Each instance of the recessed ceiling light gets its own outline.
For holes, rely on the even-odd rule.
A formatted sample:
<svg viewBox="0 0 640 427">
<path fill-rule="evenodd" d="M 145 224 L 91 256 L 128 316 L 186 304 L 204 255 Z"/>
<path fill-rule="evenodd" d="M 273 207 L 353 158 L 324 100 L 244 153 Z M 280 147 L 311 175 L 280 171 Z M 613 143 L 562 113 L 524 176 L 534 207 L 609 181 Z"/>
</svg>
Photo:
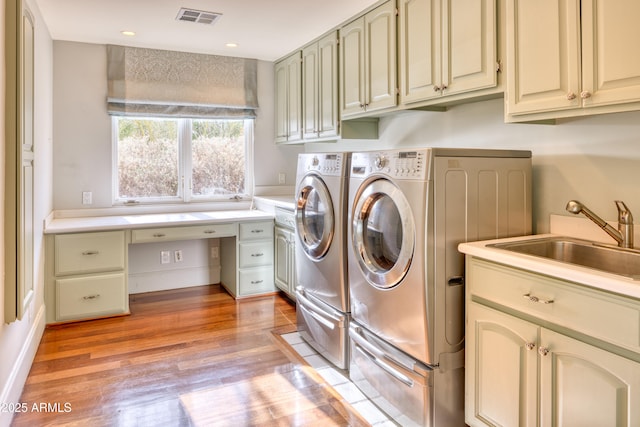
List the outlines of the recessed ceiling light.
<svg viewBox="0 0 640 427">
<path fill-rule="evenodd" d="M 126 31 L 121 31 L 121 35 L 122 34 L 126 36 L 135 36 L 136 34 L 136 33 L 132 31 L 128 31 L 124 30 Z"/>
<path fill-rule="evenodd" d="M 234 48 L 239 46 L 238 45 L 237 43 L 229 42 L 231 43 L 226 43 L 226 47 Z"/>
</svg>

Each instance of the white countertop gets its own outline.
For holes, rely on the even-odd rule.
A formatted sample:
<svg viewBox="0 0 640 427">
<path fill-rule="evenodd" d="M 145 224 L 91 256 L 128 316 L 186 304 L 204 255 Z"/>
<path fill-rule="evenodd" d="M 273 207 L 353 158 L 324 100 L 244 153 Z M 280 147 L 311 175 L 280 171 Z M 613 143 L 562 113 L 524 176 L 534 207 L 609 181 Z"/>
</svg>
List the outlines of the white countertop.
<svg viewBox="0 0 640 427">
<path fill-rule="evenodd" d="M 227 210 L 225 211 L 197 212 L 154 214 L 124 215 L 101 216 L 70 218 L 54 218 L 45 225 L 44 234 L 55 234 L 76 232 L 114 230 L 138 228 L 193 225 L 266 220 L 273 219 L 273 214 L 257 210 Z"/>
<path fill-rule="evenodd" d="M 254 200 L 254 204 L 257 208 L 262 210 L 266 210 L 264 205 L 270 205 L 274 207 L 278 207 L 293 211 L 295 208 L 295 198 L 292 196 L 256 196 L 252 199 Z"/>
<path fill-rule="evenodd" d="M 523 241 L 559 235 L 553 234 L 537 235 L 491 240 L 459 244 L 458 250 L 464 254 L 506 265 L 553 277 L 631 297 L 640 298 L 640 281 L 625 277 L 571 264 L 546 259 L 532 255 L 528 255 L 489 246 L 496 243 Z"/>
</svg>

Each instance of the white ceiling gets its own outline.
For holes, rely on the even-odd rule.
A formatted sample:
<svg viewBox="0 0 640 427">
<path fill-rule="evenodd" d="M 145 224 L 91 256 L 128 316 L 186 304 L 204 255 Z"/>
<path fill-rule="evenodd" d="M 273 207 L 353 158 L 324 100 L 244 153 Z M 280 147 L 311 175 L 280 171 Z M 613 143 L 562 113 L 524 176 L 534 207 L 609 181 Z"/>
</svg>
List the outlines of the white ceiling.
<svg viewBox="0 0 640 427">
<path fill-rule="evenodd" d="M 102 44 L 112 44 L 252 58 L 270 61 L 276 60 L 374 4 L 376 0 L 149 0 L 35 0 L 53 39 Z M 181 7 L 224 14 L 212 25 L 175 21 Z M 128 37 L 121 34 L 123 30 L 136 31 L 135 37 Z M 229 48 L 224 45 L 230 42 L 238 43 L 238 48 Z"/>
</svg>

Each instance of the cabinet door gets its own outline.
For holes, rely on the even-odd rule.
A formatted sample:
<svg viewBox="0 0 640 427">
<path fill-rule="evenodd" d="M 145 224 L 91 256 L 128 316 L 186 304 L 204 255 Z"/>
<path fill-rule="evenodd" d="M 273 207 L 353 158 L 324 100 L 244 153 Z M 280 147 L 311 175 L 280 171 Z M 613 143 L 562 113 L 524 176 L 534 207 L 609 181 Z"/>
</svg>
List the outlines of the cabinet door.
<svg viewBox="0 0 640 427">
<path fill-rule="evenodd" d="M 390 1 L 375 9 L 365 15 L 366 56 L 366 74 L 365 78 L 366 88 L 365 107 L 366 111 L 373 111 L 398 105 L 396 91 L 397 86 L 396 69 L 396 17 L 395 2 Z"/>
<path fill-rule="evenodd" d="M 364 18 L 359 18 L 344 26 L 340 31 L 340 65 L 341 73 L 340 78 L 341 90 L 340 88 L 341 95 L 340 99 L 341 105 L 341 117 L 346 117 L 364 112 L 365 96 L 365 36 L 364 31 L 365 29 Z"/>
<path fill-rule="evenodd" d="M 581 77 L 580 50 L 580 0 L 507 0 L 507 92 L 505 93 L 507 113 L 512 115 L 575 108 L 580 106 L 580 81 Z"/>
<path fill-rule="evenodd" d="M 444 95 L 448 95 L 497 86 L 497 45 L 496 0 L 445 0 L 443 4 L 442 32 L 443 36 L 442 63 L 442 73 L 443 77 L 441 89 Z"/>
<path fill-rule="evenodd" d="M 471 302 L 468 306 L 467 320 L 466 359 L 465 367 L 466 373 L 465 412 L 466 423 L 471 426 L 528 426 L 533 427 L 537 425 L 537 358 L 536 347 L 538 327 L 530 323 Z"/>
<path fill-rule="evenodd" d="M 299 52 L 290 57 L 286 62 L 287 84 L 287 96 L 288 112 L 287 116 L 288 132 L 287 142 L 294 142 L 302 140 L 302 129 L 301 80 L 302 76 L 301 71 L 301 53 Z"/>
<path fill-rule="evenodd" d="M 295 264 L 295 237 L 293 233 L 289 233 L 288 259 L 289 257 L 289 273 L 288 277 L 289 291 L 290 296 L 295 299 L 295 295 L 297 283 L 296 269 Z"/>
<path fill-rule="evenodd" d="M 548 349 L 548 354 L 541 353 L 540 359 L 541 407 L 541 426 L 596 426 L 600 427 L 615 426 L 640 426 L 640 405 L 638 405 L 638 393 L 640 393 L 640 363 L 635 362 L 549 330 L 541 329 L 540 348 Z"/>
<path fill-rule="evenodd" d="M 319 126 L 318 125 L 318 86 L 319 57 L 318 44 L 315 43 L 302 49 L 302 97 L 303 137 L 306 139 L 313 139 L 318 137 Z"/>
<path fill-rule="evenodd" d="M 318 42 L 318 113 L 319 137 L 323 138 L 328 137 L 337 136 L 339 131 L 338 126 L 338 90 L 338 34 L 334 31 L 329 34 Z"/>
<path fill-rule="evenodd" d="M 275 76 L 275 139 L 276 143 L 283 143 L 287 141 L 288 131 L 288 120 L 287 91 L 288 87 L 287 76 L 287 69 L 285 60 L 275 64 L 274 72 Z"/>
<path fill-rule="evenodd" d="M 441 0 L 399 0 L 399 27 L 398 31 L 399 63 L 400 103 L 404 104 L 434 98 L 440 96 L 440 92 L 433 89 L 440 85 L 441 79 L 441 33 L 440 10 Z"/>
<path fill-rule="evenodd" d="M 640 101 L 640 56 L 634 50 L 640 40 L 640 3 L 636 0 L 582 0 L 583 80 L 582 84 L 583 104 L 585 108 Z"/>
<path fill-rule="evenodd" d="M 275 256 L 274 260 L 275 274 L 275 285 L 280 289 L 286 292 L 289 292 L 289 274 L 290 266 L 289 264 L 290 258 L 288 253 L 289 249 L 289 243 L 290 233 L 280 227 L 276 227 L 275 232 Z"/>
</svg>

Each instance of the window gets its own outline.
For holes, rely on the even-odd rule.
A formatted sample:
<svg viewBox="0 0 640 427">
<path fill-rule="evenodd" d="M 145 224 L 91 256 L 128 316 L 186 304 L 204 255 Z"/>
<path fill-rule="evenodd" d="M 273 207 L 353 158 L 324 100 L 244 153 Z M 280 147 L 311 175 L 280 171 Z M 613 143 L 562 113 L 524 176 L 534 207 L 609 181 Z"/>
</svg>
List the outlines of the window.
<svg viewBox="0 0 640 427">
<path fill-rule="evenodd" d="M 214 120 L 113 117 L 115 146 L 114 177 L 114 198 L 116 203 L 188 202 L 195 201 L 227 200 L 239 196 L 249 196 L 251 191 L 251 168 L 249 154 L 252 150 L 253 120 Z"/>
</svg>

